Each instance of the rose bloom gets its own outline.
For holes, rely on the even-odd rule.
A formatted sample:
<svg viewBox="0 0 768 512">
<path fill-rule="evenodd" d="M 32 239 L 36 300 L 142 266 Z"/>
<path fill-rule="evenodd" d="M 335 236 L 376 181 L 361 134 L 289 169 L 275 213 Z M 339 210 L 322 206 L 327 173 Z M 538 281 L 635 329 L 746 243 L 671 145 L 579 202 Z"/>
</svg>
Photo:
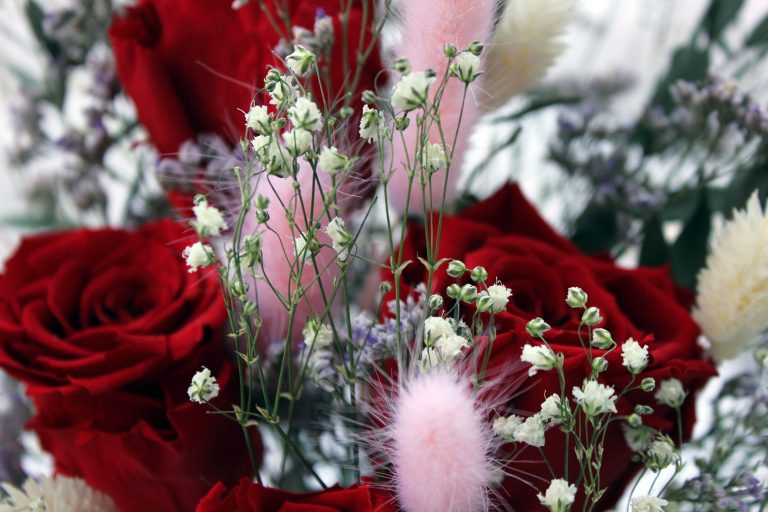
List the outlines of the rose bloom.
<svg viewBox="0 0 768 512">
<path fill-rule="evenodd" d="M 169 221 L 159 221 L 132 232 L 119 230 L 77 230 L 27 237 L 7 264 L 5 274 L 0 277 L 0 366 L 24 383 L 37 411 L 27 426 L 39 435 L 43 448 L 53 455 L 59 474 L 83 478 L 91 487 L 109 494 L 123 512 L 191 510 L 215 480 L 234 482 L 251 471 L 241 428 L 232 420 L 206 413 L 208 407 L 189 402 L 186 391 L 193 374 L 203 366 L 209 367 L 221 386 L 221 396 L 213 402 L 228 409 L 238 380 L 225 347 L 223 332 L 226 316 L 215 270 L 189 274 L 180 254 L 188 241 L 187 229 Z"/>
<path fill-rule="evenodd" d="M 216 484 L 197 506 L 194 512 L 260 512 L 264 511 L 327 512 L 395 512 L 399 509 L 395 504 L 395 498 L 382 490 L 376 489 L 367 484 L 358 485 L 347 488 L 333 487 L 323 491 L 301 494 L 295 494 L 276 489 L 264 487 L 243 478 L 240 483 L 230 491 L 220 483 Z"/>
<path fill-rule="evenodd" d="M 372 11 L 364 20 L 361 0 L 352 0 L 347 23 L 348 75 L 344 73 L 343 33 L 340 15 L 342 4 L 336 0 L 251 1 L 241 8 L 232 9 L 232 0 L 185 1 L 179 0 L 140 0 L 136 6 L 128 8 L 114 19 L 110 33 L 119 79 L 126 93 L 135 103 L 139 119 L 148 132 L 151 140 L 163 156 L 175 155 L 183 142 L 202 134 L 215 134 L 234 145 L 244 134 L 243 112 L 247 112 L 253 98 L 259 104 L 268 104 L 267 94 L 257 96 L 269 66 L 284 67 L 273 53 L 281 40 L 290 40 L 292 27 L 301 27 L 312 31 L 319 13 L 324 12 L 333 28 L 333 42 L 329 55 L 318 55 L 318 65 L 324 78 L 324 97 L 330 102 L 337 100 L 350 89 L 357 64 L 356 56 L 361 33 L 365 34 L 365 46 L 371 42 L 375 25 Z M 383 68 L 377 47 L 363 65 L 352 105 L 358 113 L 363 108 L 358 96 L 364 89 L 374 89 L 374 80 Z M 291 27 L 287 27 L 275 6 L 283 6 L 287 9 Z M 319 103 L 321 97 L 316 81 L 309 85 Z M 277 30 L 259 5 L 263 4 L 277 24 Z M 357 121 L 349 125 L 356 131 Z"/>
<path fill-rule="evenodd" d="M 689 312 L 691 295 L 675 287 L 666 267 L 629 269 L 618 268 L 608 257 L 590 257 L 555 232 L 526 200 L 517 186 L 508 184 L 490 198 L 454 216 L 444 216 L 438 258 L 461 259 L 468 269 L 483 265 L 487 270 L 489 283 L 497 279 L 513 291 L 506 309 L 495 315 L 494 323 L 497 333 L 490 360 L 489 373 L 519 360 L 524 344 L 539 345 L 525 330 L 526 322 L 540 316 L 553 327 L 544 335 L 555 351 L 564 353 L 565 388 L 570 397 L 573 386 L 581 386 L 590 369 L 586 354 L 576 335 L 583 310 L 570 308 L 565 301 L 569 286 L 580 286 L 590 295 L 588 305 L 599 307 L 604 320 L 599 326 L 609 330 L 619 345 L 631 337 L 649 348 L 649 365 L 632 384 L 638 386 L 643 377 L 654 377 L 659 386 L 662 380 L 675 377 L 691 392 L 683 406 L 684 435 L 689 436 L 694 419 L 694 394 L 715 372 L 713 366 L 703 359 L 696 342 L 699 331 Z M 630 461 L 632 453 L 617 422 L 609 429 L 606 437 L 601 482 L 609 490 L 599 506 L 606 507 L 617 499 L 639 466 Z M 534 484 L 535 489 L 516 478 L 508 478 L 502 483 L 517 510 L 539 510 L 537 493 L 543 493 L 551 477 L 544 462 L 519 464 L 517 476 Z M 537 413 L 544 398 L 561 392 L 556 370 L 538 372 L 521 386 L 527 390 L 508 404 L 514 410 Z M 654 406 L 654 413 L 644 417 L 644 423 L 668 433 L 675 431 L 674 409 L 656 404 L 652 393 L 632 391 L 616 401 L 619 416 L 632 413 L 637 403 Z M 610 352 L 594 349 L 595 357 L 604 355 L 610 365 L 600 378 L 603 384 L 612 385 L 618 395 L 632 376 L 622 364 L 621 349 Z M 565 435 L 557 428 L 547 430 L 544 452 L 558 475 L 563 475 Z M 426 257 L 424 225 L 415 222 L 410 225 L 404 241 L 404 260 L 417 261 L 417 256 Z M 403 274 L 404 296 L 419 283 L 427 282 L 427 272 L 421 264 L 408 265 Z M 447 275 L 444 266 L 436 273 L 431 293 L 443 293 L 448 285 L 457 281 Z M 519 455 L 518 460 L 542 461 L 538 449 L 528 447 Z M 578 466 L 571 451 L 569 477 L 578 476 Z M 464 320 L 470 322 L 475 309 L 462 305 Z M 583 495 L 580 491 L 574 510 L 580 509 Z M 384 279 L 393 280 L 393 275 L 385 273 Z M 468 274 L 460 283 L 469 282 Z M 586 327 L 581 334 L 587 338 Z"/>
</svg>

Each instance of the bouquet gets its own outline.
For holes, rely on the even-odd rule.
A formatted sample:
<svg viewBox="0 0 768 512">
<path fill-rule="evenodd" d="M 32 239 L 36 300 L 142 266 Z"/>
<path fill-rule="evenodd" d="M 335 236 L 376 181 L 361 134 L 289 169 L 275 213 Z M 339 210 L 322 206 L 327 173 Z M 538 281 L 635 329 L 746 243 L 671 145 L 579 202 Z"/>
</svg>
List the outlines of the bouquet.
<svg viewBox="0 0 768 512">
<path fill-rule="evenodd" d="M 37 77 L 8 60 L 20 91 L 9 99 L 15 124 L 7 172 L 23 176 L 23 210 L 4 219 L 9 235 L 20 236 L 0 275 L 0 511 L 135 512 L 147 511 L 214 512 L 301 511 L 385 512 L 580 511 L 629 510 L 633 512 L 763 510 L 768 504 L 768 344 L 768 178 L 768 116 L 746 87 L 768 50 L 768 18 L 754 20 L 739 0 L 701 1 L 701 16 L 688 41 L 673 49 L 639 113 L 620 116 L 616 107 L 635 84 L 626 75 L 544 77 L 584 23 L 587 9 L 571 0 L 209 0 L 68 1 L 57 7 L 27 0 L 19 13 L 43 70 Z"/>
</svg>

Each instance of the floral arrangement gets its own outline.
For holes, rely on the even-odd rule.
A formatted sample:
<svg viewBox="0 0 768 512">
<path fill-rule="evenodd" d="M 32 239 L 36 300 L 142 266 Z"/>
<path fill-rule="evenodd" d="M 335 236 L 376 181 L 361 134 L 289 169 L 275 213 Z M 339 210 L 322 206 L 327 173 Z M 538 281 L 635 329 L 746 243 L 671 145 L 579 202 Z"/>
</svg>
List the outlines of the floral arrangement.
<svg viewBox="0 0 768 512">
<path fill-rule="evenodd" d="M 690 41 L 675 50 L 640 115 L 617 123 L 612 105 L 632 84 L 624 78 L 543 81 L 566 47 L 580 8 L 571 0 L 211 0 L 204 3 L 178 0 L 72 0 L 54 8 L 26 0 L 22 14 L 45 65 L 40 80 L 12 68 L 23 90 L 12 101 L 16 125 L 10 162 L 24 177 L 26 211 L 5 221 L 24 236 L 4 263 L 0 289 L 0 511 L 137 512 L 149 510 L 191 512 L 322 511 L 365 512 L 597 511 L 614 509 L 634 512 L 764 510 L 768 503 L 768 345 L 768 181 L 765 172 L 768 124 L 764 109 L 736 80 L 758 66 L 768 47 L 768 18 L 755 24 L 737 46 L 730 41 L 744 2 L 710 0 Z M 493 178 L 513 165 L 507 147 L 524 148 L 528 132 L 546 115 L 554 121 L 542 163 L 560 171 L 549 195 L 531 201 L 522 172 L 518 180 Z M 508 139 L 478 159 L 472 134 L 501 134 Z M 540 213 L 551 198 L 561 204 L 559 230 Z M 737 72 L 715 74 L 720 51 L 739 64 Z M 73 76 L 88 83 L 77 96 Z"/>
</svg>

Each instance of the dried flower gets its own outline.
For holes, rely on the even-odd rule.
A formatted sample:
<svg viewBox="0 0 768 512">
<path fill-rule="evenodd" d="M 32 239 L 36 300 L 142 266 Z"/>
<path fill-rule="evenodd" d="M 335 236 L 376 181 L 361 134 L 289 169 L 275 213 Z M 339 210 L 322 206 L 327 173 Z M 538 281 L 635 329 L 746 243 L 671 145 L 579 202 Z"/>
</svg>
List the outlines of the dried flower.
<svg viewBox="0 0 768 512">
<path fill-rule="evenodd" d="M 204 367 L 203 370 L 196 372 L 187 391 L 190 400 L 201 404 L 209 401 L 219 395 L 219 387 L 214 376 L 212 376 L 210 370 Z"/>
<path fill-rule="evenodd" d="M 750 197 L 744 210 L 735 210 L 732 219 L 725 223 L 712 241 L 706 267 L 699 272 L 697 305 L 693 315 L 712 344 L 712 354 L 717 361 L 735 357 L 747 345 L 757 339 L 760 333 L 768 329 L 768 208 L 761 208 L 757 192 Z"/>
<path fill-rule="evenodd" d="M 574 484 L 569 484 L 565 479 L 553 479 L 550 484 L 544 495 L 538 493 L 538 498 L 541 504 L 545 506 L 551 512 L 567 512 L 575 500 L 577 489 Z"/>
</svg>

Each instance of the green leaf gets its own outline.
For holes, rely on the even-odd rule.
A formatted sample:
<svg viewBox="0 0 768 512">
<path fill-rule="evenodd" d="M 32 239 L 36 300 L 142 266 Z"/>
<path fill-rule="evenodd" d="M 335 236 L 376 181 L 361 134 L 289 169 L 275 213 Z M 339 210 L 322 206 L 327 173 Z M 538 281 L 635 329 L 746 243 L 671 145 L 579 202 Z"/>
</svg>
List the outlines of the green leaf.
<svg viewBox="0 0 768 512">
<path fill-rule="evenodd" d="M 692 46 L 686 46 L 675 51 L 670 65 L 667 72 L 664 76 L 658 83 L 652 101 L 652 105 L 664 108 L 667 111 L 671 110 L 673 103 L 670 91 L 670 87 L 680 80 L 693 81 L 693 82 L 702 81 L 706 78 L 709 65 L 709 52 Z"/>
<path fill-rule="evenodd" d="M 644 235 L 639 261 L 639 264 L 643 266 L 659 266 L 668 262 L 669 258 L 669 248 L 663 234 L 662 223 L 657 215 L 652 215 L 645 223 L 643 231 Z"/>
<path fill-rule="evenodd" d="M 593 253 L 603 251 L 610 251 L 618 239 L 618 225 L 614 208 L 608 205 L 590 203 L 575 222 L 571 240 L 586 253 Z"/>
<path fill-rule="evenodd" d="M 711 0 L 709 7 L 702 21 L 702 26 L 706 31 L 712 41 L 720 41 L 723 32 L 739 13 L 744 3 L 744 0 Z"/>
<path fill-rule="evenodd" d="M 711 211 L 708 203 L 706 191 L 701 190 L 697 207 L 693 215 L 685 224 L 683 229 L 671 249 L 670 257 L 672 265 L 672 276 L 678 284 L 691 290 L 695 289 L 697 273 L 705 265 L 711 224 Z"/>
<path fill-rule="evenodd" d="M 43 27 L 43 22 L 45 14 L 37 1 L 33 0 L 27 0 L 25 7 L 25 12 L 28 23 L 35 37 L 41 46 L 54 58 L 60 54 L 61 49 L 58 44 L 46 37 Z"/>
<path fill-rule="evenodd" d="M 763 45 L 768 44 L 768 15 L 766 15 L 761 21 L 746 38 L 744 44 L 747 46 L 759 46 Z"/>
</svg>

